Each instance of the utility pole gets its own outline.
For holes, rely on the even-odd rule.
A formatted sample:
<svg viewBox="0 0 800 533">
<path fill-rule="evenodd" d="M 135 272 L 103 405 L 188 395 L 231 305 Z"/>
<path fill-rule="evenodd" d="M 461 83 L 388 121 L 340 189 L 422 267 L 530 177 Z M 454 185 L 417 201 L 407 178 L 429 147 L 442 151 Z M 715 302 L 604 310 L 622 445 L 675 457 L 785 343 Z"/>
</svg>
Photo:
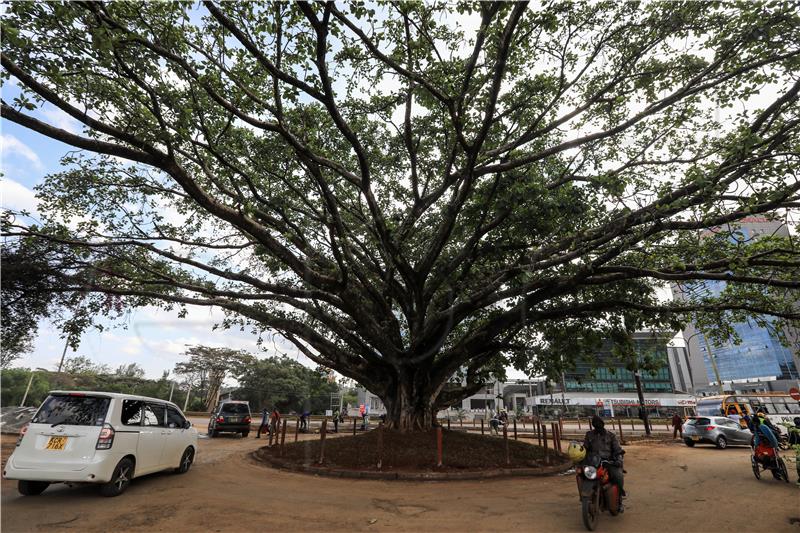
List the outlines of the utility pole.
<svg viewBox="0 0 800 533">
<path fill-rule="evenodd" d="M 20 404 L 20 407 L 24 407 L 32 382 L 34 375 L 34 371 L 31 371 L 31 373 L 25 392 Z"/>
<path fill-rule="evenodd" d="M 702 336 L 705 342 L 706 348 L 715 376 L 718 386 L 720 395 L 724 395 L 724 387 L 722 382 L 720 376 L 715 357 L 711 350 L 711 347 L 707 335 L 702 331 Z"/>
<path fill-rule="evenodd" d="M 191 382 L 189 382 L 188 390 L 187 393 L 183 410 L 185 414 L 188 405 L 191 391 L 192 385 L 191 387 Z"/>
<path fill-rule="evenodd" d="M 57 373 L 61 373 L 65 358 L 66 353 L 69 345 L 69 336 L 67 336 L 62 354 L 58 368 Z"/>
<path fill-rule="evenodd" d="M 172 402 L 173 395 L 175 384 L 175 383 L 173 380 L 171 383 L 171 387 L 168 401 Z"/>
</svg>

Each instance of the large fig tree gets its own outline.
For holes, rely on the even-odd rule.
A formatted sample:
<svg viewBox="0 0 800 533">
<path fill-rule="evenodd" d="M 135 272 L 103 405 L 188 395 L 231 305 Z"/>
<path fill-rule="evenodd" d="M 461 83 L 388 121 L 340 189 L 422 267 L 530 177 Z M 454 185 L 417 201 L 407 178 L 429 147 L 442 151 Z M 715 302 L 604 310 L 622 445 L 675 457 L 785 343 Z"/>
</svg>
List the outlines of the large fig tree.
<svg viewBox="0 0 800 533">
<path fill-rule="evenodd" d="M 798 252 L 788 237 L 770 237 L 746 247 L 735 231 L 737 220 L 756 215 L 789 220 L 800 199 L 798 132 L 800 128 L 800 15 L 795 2 L 546 2 L 542 3 L 360 2 L 17 2 L 8 4 L 2 22 L 3 118 L 72 147 L 60 173 L 47 176 L 39 187 L 42 219 L 6 218 L 5 238 L 44 239 L 81 277 L 53 290 L 82 292 L 87 303 L 116 294 L 127 305 L 214 306 L 228 311 L 227 325 L 280 334 L 310 359 L 358 381 L 384 400 L 390 425 L 402 430 L 429 428 L 436 410 L 478 390 L 487 372 L 512 362 L 523 369 L 546 333 L 567 327 L 577 337 L 618 322 L 621 311 L 637 311 L 659 324 L 697 311 L 797 318 Z M 725 280 L 726 290 L 681 302 L 661 301 L 656 294 L 660 284 Z M 65 114 L 79 127 L 63 128 Z"/>
</svg>

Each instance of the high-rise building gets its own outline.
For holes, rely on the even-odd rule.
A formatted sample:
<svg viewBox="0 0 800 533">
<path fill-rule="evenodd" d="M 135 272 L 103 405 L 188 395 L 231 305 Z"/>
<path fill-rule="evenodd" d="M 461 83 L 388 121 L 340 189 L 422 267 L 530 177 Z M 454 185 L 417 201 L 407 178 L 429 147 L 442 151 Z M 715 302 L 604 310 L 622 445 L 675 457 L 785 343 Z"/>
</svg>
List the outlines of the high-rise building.
<svg viewBox="0 0 800 533">
<path fill-rule="evenodd" d="M 760 326 L 752 322 L 739 322 L 731 325 L 742 342 L 734 345 L 733 338 L 721 343 L 715 343 L 694 325 L 689 325 L 684 332 L 688 351 L 694 389 L 719 390 L 720 381 L 725 390 L 738 391 L 784 390 L 797 383 L 800 364 L 797 350 L 782 345 L 778 338 L 775 320 L 765 317 L 766 326 Z M 788 228 L 780 222 L 761 217 L 749 217 L 740 221 L 736 228 L 745 242 L 766 235 L 789 236 Z M 725 281 L 706 281 L 693 284 L 692 291 L 700 290 L 712 295 L 719 295 L 725 288 Z M 676 299 L 690 299 L 687 289 L 676 285 L 672 288 Z M 796 331 L 785 332 L 790 338 L 796 335 Z"/>
</svg>

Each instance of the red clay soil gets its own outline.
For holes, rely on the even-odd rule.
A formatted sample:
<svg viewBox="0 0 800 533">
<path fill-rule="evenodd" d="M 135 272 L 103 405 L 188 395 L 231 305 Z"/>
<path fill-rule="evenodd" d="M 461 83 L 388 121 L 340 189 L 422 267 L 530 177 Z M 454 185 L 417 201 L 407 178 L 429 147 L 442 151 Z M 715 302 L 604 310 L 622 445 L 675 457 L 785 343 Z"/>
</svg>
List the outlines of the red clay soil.
<svg viewBox="0 0 800 533">
<path fill-rule="evenodd" d="M 354 470 L 377 470 L 379 432 L 383 431 L 383 450 L 382 471 L 465 471 L 501 468 L 527 468 L 545 466 L 544 448 L 520 441 L 508 440 L 510 466 L 505 463 L 505 446 L 503 438 L 477 435 L 464 432 L 443 430 L 443 468 L 435 468 L 437 450 L 435 430 L 424 432 L 402 433 L 388 430 L 374 430 L 365 434 L 329 439 L 325 440 L 324 461 L 326 467 Z M 285 461 L 305 466 L 316 464 L 320 456 L 320 439 L 287 444 L 281 457 Z M 262 453 L 275 457 L 279 457 L 279 446 L 263 448 Z"/>
</svg>

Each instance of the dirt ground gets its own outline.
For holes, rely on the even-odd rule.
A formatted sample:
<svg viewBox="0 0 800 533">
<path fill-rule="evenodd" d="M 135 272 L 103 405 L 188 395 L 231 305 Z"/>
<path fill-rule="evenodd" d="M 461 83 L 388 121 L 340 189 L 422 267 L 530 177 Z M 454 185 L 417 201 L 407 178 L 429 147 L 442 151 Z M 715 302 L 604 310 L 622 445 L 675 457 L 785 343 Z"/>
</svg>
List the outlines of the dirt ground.
<svg viewBox="0 0 800 533">
<path fill-rule="evenodd" d="M 263 445 L 265 440 L 226 437 L 201 441 L 196 464 L 187 475 L 158 474 L 136 479 L 125 494 L 112 500 L 99 496 L 95 487 L 52 486 L 39 497 L 20 497 L 14 481 L 2 480 L 2 515 L 0 522 L 3 532 L 51 531 L 282 531 L 536 531 L 583 531 L 573 476 L 446 482 L 394 482 L 325 478 L 272 470 L 249 459 L 247 453 Z M 635 532 L 736 531 L 800 532 L 800 495 L 793 467 L 791 472 L 792 485 L 765 478 L 757 482 L 750 469 L 748 448 L 719 450 L 703 446 L 690 449 L 680 445 L 633 445 L 626 447 L 626 487 L 630 493 L 624 516 L 601 515 L 597 531 Z M 4 452 L 13 446 L 14 437 L 3 436 Z"/>
</svg>

